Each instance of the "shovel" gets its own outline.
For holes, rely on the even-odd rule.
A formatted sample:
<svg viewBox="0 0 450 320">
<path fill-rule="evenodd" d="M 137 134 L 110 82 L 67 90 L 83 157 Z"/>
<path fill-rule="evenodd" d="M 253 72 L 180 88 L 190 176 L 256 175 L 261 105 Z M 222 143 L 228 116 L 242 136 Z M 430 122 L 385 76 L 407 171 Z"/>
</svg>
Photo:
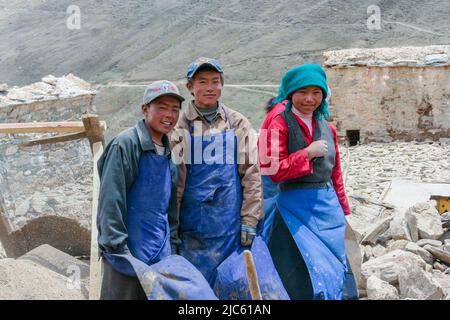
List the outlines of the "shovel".
<svg viewBox="0 0 450 320">
<path fill-rule="evenodd" d="M 244 250 L 244 259 L 246 267 L 247 276 L 249 287 L 250 293 L 253 301 L 254 300 L 262 300 L 262 297 L 258 281 L 258 278 L 252 254 L 250 250 Z"/>
</svg>

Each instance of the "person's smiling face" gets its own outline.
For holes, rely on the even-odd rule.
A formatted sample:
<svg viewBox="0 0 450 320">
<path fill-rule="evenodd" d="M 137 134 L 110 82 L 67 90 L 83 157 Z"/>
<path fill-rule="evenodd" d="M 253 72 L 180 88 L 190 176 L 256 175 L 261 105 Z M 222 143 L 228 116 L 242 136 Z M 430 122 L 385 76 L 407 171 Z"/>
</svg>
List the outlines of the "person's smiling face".
<svg viewBox="0 0 450 320">
<path fill-rule="evenodd" d="M 221 96 L 222 88 L 223 87 L 221 75 L 219 72 L 206 70 L 197 72 L 192 79 L 188 84 L 188 89 L 193 95 L 195 99 L 195 104 L 200 107 L 207 108 L 211 108 L 216 106 L 218 101 Z"/>
<path fill-rule="evenodd" d="M 152 134 L 158 139 L 164 134 L 168 133 L 173 129 L 176 124 L 178 120 L 181 107 L 181 102 L 176 98 L 172 96 L 166 95 L 155 99 L 150 103 L 146 105 L 142 106 L 142 110 L 145 117 L 146 124 Z"/>
<path fill-rule="evenodd" d="M 323 99 L 323 93 L 320 87 L 314 86 L 308 86 L 300 89 L 296 91 L 292 94 L 292 102 L 294 107 L 300 112 L 305 115 L 312 115 L 315 110 L 319 107 Z"/>
</svg>

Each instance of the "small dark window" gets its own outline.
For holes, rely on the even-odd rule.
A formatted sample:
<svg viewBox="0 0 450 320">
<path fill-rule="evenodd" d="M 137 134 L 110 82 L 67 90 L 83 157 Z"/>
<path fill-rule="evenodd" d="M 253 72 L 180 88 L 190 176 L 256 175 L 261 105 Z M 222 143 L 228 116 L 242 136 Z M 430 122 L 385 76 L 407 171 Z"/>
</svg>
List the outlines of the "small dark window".
<svg viewBox="0 0 450 320">
<path fill-rule="evenodd" d="M 347 130 L 346 133 L 347 139 L 349 143 L 349 146 L 353 146 L 358 145 L 358 144 L 360 140 L 360 130 Z"/>
</svg>

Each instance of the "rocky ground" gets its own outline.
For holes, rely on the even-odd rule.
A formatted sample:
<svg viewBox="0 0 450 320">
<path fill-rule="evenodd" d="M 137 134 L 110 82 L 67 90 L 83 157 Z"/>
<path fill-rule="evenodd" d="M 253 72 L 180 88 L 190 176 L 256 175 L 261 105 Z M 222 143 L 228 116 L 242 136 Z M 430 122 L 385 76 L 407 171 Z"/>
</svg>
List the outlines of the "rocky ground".
<svg viewBox="0 0 450 320">
<path fill-rule="evenodd" d="M 369 299 L 450 299 L 450 233 L 449 229 L 450 213 L 440 215 L 436 209 L 435 201 L 412 203 L 408 210 L 402 211 L 383 202 L 383 197 L 392 180 L 399 179 L 420 182 L 431 182 L 450 183 L 450 144 L 445 141 L 440 142 L 373 144 L 355 146 L 347 149 L 342 147 L 342 165 L 346 182 L 346 187 L 353 213 L 348 219 L 354 230 L 360 245 L 362 260 L 362 282 L 365 288 L 360 292 Z"/>
<path fill-rule="evenodd" d="M 341 147 L 342 168 L 346 175 L 346 193 L 364 196 L 375 199 L 379 199 L 392 179 L 400 179 L 425 182 L 445 182 L 450 183 L 450 143 L 443 141 L 441 142 L 413 142 L 373 143 L 364 145 L 360 145 L 348 148 Z"/>
</svg>

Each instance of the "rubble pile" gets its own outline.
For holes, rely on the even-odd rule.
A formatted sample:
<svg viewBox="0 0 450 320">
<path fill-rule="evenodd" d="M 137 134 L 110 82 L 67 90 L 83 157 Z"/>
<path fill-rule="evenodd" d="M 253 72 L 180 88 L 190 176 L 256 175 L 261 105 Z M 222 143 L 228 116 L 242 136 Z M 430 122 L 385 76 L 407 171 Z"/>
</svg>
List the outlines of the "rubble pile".
<svg viewBox="0 0 450 320">
<path fill-rule="evenodd" d="M 450 299 L 450 212 L 438 213 L 436 200 L 414 202 L 405 210 L 383 201 L 392 180 L 399 179 L 410 180 L 418 183 L 427 182 L 450 183 L 450 145 L 444 142 L 410 143 L 397 142 L 389 144 L 373 144 L 356 146 L 343 151 L 342 163 L 344 174 L 347 178 L 346 186 L 353 213 L 347 219 L 354 230 L 361 249 L 362 263 L 362 277 L 364 288 L 359 292 L 368 299 L 410 299 L 427 300 Z"/>
</svg>

